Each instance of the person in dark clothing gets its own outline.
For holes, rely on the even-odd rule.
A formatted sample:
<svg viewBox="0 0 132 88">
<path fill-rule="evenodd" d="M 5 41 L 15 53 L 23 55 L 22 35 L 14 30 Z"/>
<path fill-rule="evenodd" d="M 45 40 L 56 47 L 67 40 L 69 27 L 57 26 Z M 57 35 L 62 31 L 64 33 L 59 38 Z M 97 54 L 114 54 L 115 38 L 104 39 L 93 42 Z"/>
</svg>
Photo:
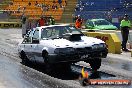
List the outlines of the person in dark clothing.
<svg viewBox="0 0 132 88">
<path fill-rule="evenodd" d="M 60 6 L 61 9 L 62 6 L 62 0 L 58 0 L 58 2 Z"/>
<path fill-rule="evenodd" d="M 31 2 L 29 2 L 28 5 L 31 6 Z"/>
<path fill-rule="evenodd" d="M 122 50 L 125 51 L 129 51 L 126 47 L 127 42 L 128 40 L 129 30 L 131 26 L 130 20 L 128 20 L 128 15 L 125 15 L 123 20 L 122 20 L 120 25 L 122 37 Z"/>
<path fill-rule="evenodd" d="M 54 25 L 55 23 L 55 22 L 54 18 L 50 18 L 49 21 L 49 25 Z"/>
<path fill-rule="evenodd" d="M 22 36 L 24 39 L 25 34 L 26 36 L 27 24 L 27 17 L 23 14 L 21 18 L 22 26 Z"/>
<path fill-rule="evenodd" d="M 67 0 L 65 0 L 65 5 L 67 5 Z"/>
<path fill-rule="evenodd" d="M 53 0 L 53 3 L 55 3 L 55 0 Z"/>
<path fill-rule="evenodd" d="M 35 5 L 36 6 L 38 6 L 38 2 L 36 0 Z"/>
<path fill-rule="evenodd" d="M 17 13 L 20 13 L 21 6 L 19 4 L 17 11 Z"/>
</svg>

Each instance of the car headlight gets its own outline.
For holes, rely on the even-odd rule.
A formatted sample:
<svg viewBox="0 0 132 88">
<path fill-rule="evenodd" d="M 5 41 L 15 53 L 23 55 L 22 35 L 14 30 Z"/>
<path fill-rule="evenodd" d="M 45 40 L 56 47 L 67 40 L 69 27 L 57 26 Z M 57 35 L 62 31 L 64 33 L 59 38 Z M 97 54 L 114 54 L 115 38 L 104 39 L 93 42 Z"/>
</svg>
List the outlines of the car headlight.
<svg viewBox="0 0 132 88">
<path fill-rule="evenodd" d="M 92 44 L 92 49 L 98 49 L 99 47 L 99 45 L 98 44 L 94 44 L 93 46 Z"/>
<path fill-rule="evenodd" d="M 95 49 L 106 48 L 106 44 L 104 43 L 100 43 L 102 44 L 96 44 L 92 45 L 92 49 Z"/>
<path fill-rule="evenodd" d="M 66 48 L 56 48 L 54 52 L 57 54 L 65 54 L 72 53 L 76 50 L 73 48 L 68 48 L 70 47 Z"/>
<path fill-rule="evenodd" d="M 98 47 L 102 48 L 106 48 L 106 44 L 104 43 L 102 43 L 98 45 L 100 46 Z"/>
</svg>

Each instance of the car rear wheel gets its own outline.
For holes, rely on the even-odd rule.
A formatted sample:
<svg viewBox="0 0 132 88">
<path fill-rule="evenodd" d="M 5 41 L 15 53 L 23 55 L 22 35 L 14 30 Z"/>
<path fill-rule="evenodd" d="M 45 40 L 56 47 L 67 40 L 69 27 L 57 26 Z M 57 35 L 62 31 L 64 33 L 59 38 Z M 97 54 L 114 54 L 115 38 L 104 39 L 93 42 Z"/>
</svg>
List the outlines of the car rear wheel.
<svg viewBox="0 0 132 88">
<path fill-rule="evenodd" d="M 52 66 L 48 61 L 48 52 L 47 51 L 43 51 L 42 54 L 42 56 L 44 60 L 45 71 L 46 73 L 50 73 L 52 71 L 52 67 L 50 66 Z"/>
<path fill-rule="evenodd" d="M 30 63 L 30 62 L 26 55 L 24 51 L 23 50 L 20 54 L 20 58 L 22 59 L 22 64 L 27 65 L 31 64 Z"/>
<path fill-rule="evenodd" d="M 96 71 L 100 68 L 101 64 L 101 58 L 95 58 L 91 60 L 90 59 L 89 63 L 93 71 Z"/>
</svg>

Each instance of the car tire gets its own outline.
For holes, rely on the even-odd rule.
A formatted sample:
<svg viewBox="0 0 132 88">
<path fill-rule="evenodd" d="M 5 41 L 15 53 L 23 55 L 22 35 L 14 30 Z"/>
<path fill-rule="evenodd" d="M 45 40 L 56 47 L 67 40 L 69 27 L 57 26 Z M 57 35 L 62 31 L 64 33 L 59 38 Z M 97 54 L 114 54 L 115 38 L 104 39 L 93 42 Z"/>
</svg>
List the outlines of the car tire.
<svg viewBox="0 0 132 88">
<path fill-rule="evenodd" d="M 42 56 L 44 60 L 45 72 L 47 73 L 51 73 L 52 69 L 52 67 L 50 66 L 52 66 L 48 61 L 48 52 L 47 51 L 43 51 L 42 54 Z"/>
<path fill-rule="evenodd" d="M 66 72 L 71 72 L 71 63 L 66 63 L 62 64 L 62 70 Z"/>
<path fill-rule="evenodd" d="M 67 73 L 71 72 L 71 63 L 67 63 L 61 62 L 63 63 L 55 63 L 53 67 L 55 71 Z"/>
<path fill-rule="evenodd" d="M 99 58 L 95 58 L 91 60 L 90 59 L 89 63 L 93 71 L 97 71 L 100 67 L 101 65 L 101 59 Z"/>
<path fill-rule="evenodd" d="M 31 64 L 30 63 L 30 62 L 26 55 L 24 51 L 23 50 L 20 54 L 20 58 L 22 59 L 22 64 L 27 65 Z"/>
</svg>

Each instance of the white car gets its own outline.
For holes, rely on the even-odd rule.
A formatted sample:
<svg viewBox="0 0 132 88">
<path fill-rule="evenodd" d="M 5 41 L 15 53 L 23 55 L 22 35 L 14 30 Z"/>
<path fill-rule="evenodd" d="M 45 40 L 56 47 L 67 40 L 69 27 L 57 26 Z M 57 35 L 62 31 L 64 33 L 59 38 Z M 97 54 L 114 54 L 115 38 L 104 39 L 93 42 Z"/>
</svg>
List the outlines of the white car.
<svg viewBox="0 0 132 88">
<path fill-rule="evenodd" d="M 32 61 L 40 63 L 45 63 L 47 67 L 48 66 L 54 65 L 52 66 L 61 65 L 61 67 L 67 67 L 69 68 L 72 63 L 75 63 L 79 61 L 85 61 L 89 63 L 90 63 L 92 69 L 96 70 L 100 68 L 101 64 L 101 58 L 105 58 L 107 56 L 108 52 L 108 50 L 104 41 L 101 40 L 96 38 L 90 37 L 85 36 L 81 31 L 75 28 L 75 27 L 68 24 L 63 24 L 59 25 L 54 25 L 37 27 L 32 30 L 28 32 L 21 44 L 18 45 L 18 50 L 20 57 L 24 63 L 29 63 L 29 61 Z"/>
</svg>

